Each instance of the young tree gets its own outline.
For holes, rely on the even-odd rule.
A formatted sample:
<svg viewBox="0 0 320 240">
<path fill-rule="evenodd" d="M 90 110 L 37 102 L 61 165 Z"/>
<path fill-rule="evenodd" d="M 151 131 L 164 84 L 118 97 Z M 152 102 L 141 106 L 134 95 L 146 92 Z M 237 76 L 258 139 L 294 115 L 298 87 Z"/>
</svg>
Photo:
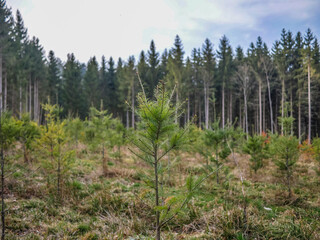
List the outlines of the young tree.
<svg viewBox="0 0 320 240">
<path fill-rule="evenodd" d="M 244 146 L 243 151 L 251 156 L 250 161 L 252 162 L 251 167 L 254 171 L 256 174 L 259 169 L 263 167 L 263 160 L 268 157 L 267 156 L 267 150 L 268 152 L 266 141 L 267 139 L 262 135 L 255 135 L 251 137 L 250 137 Z"/>
<path fill-rule="evenodd" d="M 287 117 L 287 110 L 285 109 L 286 114 L 284 118 L 280 117 L 280 121 L 283 126 L 284 135 L 276 136 L 271 139 L 271 143 L 270 152 L 272 155 L 275 163 L 279 168 L 280 171 L 285 175 L 288 192 L 288 198 L 291 198 L 292 194 L 291 187 L 291 180 L 293 173 L 293 168 L 295 164 L 299 157 L 299 142 L 297 138 L 291 134 L 291 126 L 293 123 L 293 117 Z"/>
<path fill-rule="evenodd" d="M 42 126 L 41 136 L 38 140 L 38 145 L 40 149 L 46 157 L 43 162 L 44 169 L 46 170 L 48 179 L 49 193 L 52 185 L 55 186 L 57 199 L 60 203 L 62 200 L 62 193 L 64 184 L 67 180 L 68 175 L 72 165 L 74 157 L 74 150 L 69 151 L 63 150 L 68 140 L 64 129 L 66 122 L 59 119 L 59 115 L 63 109 L 59 109 L 56 105 L 44 104 L 43 109 L 45 110 L 46 126 Z"/>
<path fill-rule="evenodd" d="M 15 122 L 12 118 L 8 113 L 2 113 L 0 110 L 0 148 L 1 174 L 1 226 L 2 224 L 1 240 L 5 240 L 5 200 L 4 188 L 5 182 L 5 160 L 4 151 L 8 150 L 10 147 L 14 142 L 17 137 L 19 129 L 18 128 Z"/>
<path fill-rule="evenodd" d="M 178 126 L 174 123 L 175 108 L 171 104 L 171 100 L 168 94 L 165 90 L 165 85 L 163 84 L 156 89 L 155 96 L 155 100 L 148 100 L 144 92 L 138 95 L 138 101 L 139 105 L 138 114 L 141 120 L 140 127 L 144 131 L 139 131 L 139 136 L 132 142 L 141 152 L 137 152 L 131 151 L 137 156 L 153 166 L 154 170 L 153 179 L 153 187 L 155 191 L 155 202 L 156 224 L 156 239 L 159 240 L 161 239 L 160 235 L 162 227 L 175 216 L 175 212 L 173 215 L 168 215 L 170 204 L 172 204 L 169 200 L 165 206 L 160 203 L 159 173 L 163 171 L 161 161 L 169 152 L 179 147 L 183 142 L 184 130 L 179 130 Z"/>
<path fill-rule="evenodd" d="M 219 126 L 219 122 L 215 122 L 212 126 L 212 129 L 206 129 L 204 132 L 203 140 L 206 147 L 205 150 L 201 151 L 204 156 L 209 160 L 215 164 L 216 170 L 216 179 L 218 185 L 220 183 L 219 174 L 219 170 L 223 164 L 225 160 L 229 155 L 231 152 L 231 150 L 228 145 L 228 141 L 229 133 L 228 128 L 220 128 Z M 207 161 L 207 165 L 209 168 L 209 165 Z"/>
<path fill-rule="evenodd" d="M 106 146 L 108 150 L 109 149 L 111 145 L 112 135 L 110 131 L 111 120 L 112 116 L 111 114 L 107 114 L 107 110 L 103 110 L 103 102 L 101 101 L 100 111 L 93 107 L 90 108 L 90 117 L 89 128 L 87 134 L 89 133 L 91 137 L 90 136 L 91 143 L 95 147 L 97 147 L 101 149 L 102 159 L 102 165 L 103 175 L 107 175 L 107 171 L 108 171 L 107 167 L 108 151 L 106 151 Z"/>
<path fill-rule="evenodd" d="M 40 137 L 40 130 L 36 122 L 31 121 L 30 115 L 26 113 L 22 115 L 21 119 L 17 121 L 17 125 L 19 129 L 19 135 L 18 137 L 23 146 L 24 156 L 24 162 L 29 163 L 30 161 L 29 157 L 29 153 L 33 146 L 32 146 L 36 139 Z"/>
</svg>

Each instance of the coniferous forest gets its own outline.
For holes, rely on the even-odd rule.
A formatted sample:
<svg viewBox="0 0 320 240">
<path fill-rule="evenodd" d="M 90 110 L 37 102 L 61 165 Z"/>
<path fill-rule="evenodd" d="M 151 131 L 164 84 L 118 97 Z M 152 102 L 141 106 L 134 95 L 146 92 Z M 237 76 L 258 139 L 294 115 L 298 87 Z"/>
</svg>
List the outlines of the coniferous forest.
<svg viewBox="0 0 320 240">
<path fill-rule="evenodd" d="M 259 35 L 249 46 L 232 47 L 227 36 L 221 36 L 218 46 L 214 46 L 209 38 L 205 39 L 202 46 L 195 46 L 191 53 L 185 53 L 182 40 L 177 34 L 172 45 L 162 52 L 157 51 L 156 42 L 151 40 L 149 49 L 142 50 L 137 60 L 133 55 L 125 59 L 113 59 L 111 55 L 98 59 L 94 56 L 85 63 L 79 62 L 73 53 L 68 54 L 66 61 L 59 59 L 52 50 L 46 53 L 38 38 L 29 36 L 20 11 L 13 13 L 5 0 L 0 0 L 0 87 L 1 201 L 1 239 L 240 239 L 320 239 L 320 123 L 320 52 L 318 40 L 309 27 L 303 32 L 292 32 L 288 29 L 283 29 L 271 47 L 267 45 Z"/>
</svg>

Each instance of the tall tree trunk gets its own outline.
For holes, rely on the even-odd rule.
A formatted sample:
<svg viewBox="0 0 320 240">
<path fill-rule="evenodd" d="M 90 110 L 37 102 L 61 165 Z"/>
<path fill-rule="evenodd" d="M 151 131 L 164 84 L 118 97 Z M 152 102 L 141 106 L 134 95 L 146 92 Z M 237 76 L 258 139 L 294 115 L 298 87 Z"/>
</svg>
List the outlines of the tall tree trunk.
<svg viewBox="0 0 320 240">
<path fill-rule="evenodd" d="M 26 86 L 25 91 L 25 112 L 28 113 L 29 112 L 28 103 L 29 102 L 28 99 L 28 92 L 29 94 L 28 88 L 28 84 L 26 84 L 25 88 Z"/>
<path fill-rule="evenodd" d="M 201 99 L 199 95 L 199 102 L 198 100 L 199 105 L 198 103 L 199 111 L 199 128 L 201 128 L 202 121 L 202 117 L 201 104 Z"/>
<path fill-rule="evenodd" d="M 259 132 L 261 136 L 262 133 L 262 83 L 259 79 Z"/>
<path fill-rule="evenodd" d="M 311 75 L 310 70 L 310 61 L 308 64 L 308 144 L 311 144 L 311 78 L 310 73 Z"/>
<path fill-rule="evenodd" d="M 176 92 L 176 101 L 175 116 L 175 124 L 179 123 L 178 122 L 178 112 L 179 100 L 179 96 L 178 87 L 177 85 Z"/>
<path fill-rule="evenodd" d="M 230 110 L 229 115 L 229 120 L 231 125 L 233 121 L 233 117 L 232 114 L 233 116 L 232 109 L 233 111 L 232 107 L 233 109 L 232 98 L 232 93 L 230 89 L 229 102 L 229 112 Z"/>
<path fill-rule="evenodd" d="M 30 74 L 29 83 L 29 107 L 30 119 L 32 119 L 31 114 L 32 116 L 32 85 L 31 80 L 31 76 Z"/>
<path fill-rule="evenodd" d="M 21 80 L 19 80 L 19 119 L 21 119 L 22 115 L 22 89 Z"/>
<path fill-rule="evenodd" d="M 290 115 L 293 119 L 293 97 L 292 88 L 291 86 L 290 99 Z M 293 134 L 293 124 L 291 124 L 291 134 Z"/>
<path fill-rule="evenodd" d="M 130 119 L 129 121 L 129 111 L 127 108 L 126 113 L 126 128 L 129 129 L 130 124 L 129 123 Z"/>
<path fill-rule="evenodd" d="M 241 97 L 239 99 L 239 127 L 241 127 L 242 119 L 242 110 Z"/>
<path fill-rule="evenodd" d="M 36 121 L 37 117 L 37 109 L 36 104 L 37 106 L 36 99 L 37 101 L 36 96 L 36 82 L 34 79 L 34 115 L 33 113 L 34 117 L 34 121 Z"/>
<path fill-rule="evenodd" d="M 205 81 L 204 86 L 204 95 L 205 111 L 205 128 L 208 129 L 209 125 L 209 94 L 208 83 L 209 82 Z"/>
<path fill-rule="evenodd" d="M 2 61 L 2 50 L 0 46 L 0 110 L 2 113 L 3 109 L 3 89 L 2 85 L 3 77 L 2 72 L 3 74 Z"/>
<path fill-rule="evenodd" d="M 247 102 L 247 97 L 246 88 L 244 88 L 244 103 L 245 119 L 245 126 L 246 138 L 248 141 L 248 133 L 249 135 L 248 130 L 248 117 Z"/>
<path fill-rule="evenodd" d="M 263 127 L 262 127 L 264 132 L 266 132 L 265 126 L 266 126 L 265 111 L 265 99 L 266 99 L 265 95 L 265 91 L 264 90 L 263 99 Z"/>
<path fill-rule="evenodd" d="M 224 83 L 223 81 L 222 88 L 222 127 L 224 130 L 225 122 L 225 88 Z"/>
<path fill-rule="evenodd" d="M 268 96 L 269 104 L 270 118 L 270 122 L 271 132 L 273 135 L 274 131 L 273 115 L 272 102 L 271 95 L 270 84 L 269 77 L 267 73 L 266 75 L 267 84 L 268 90 Z"/>
<path fill-rule="evenodd" d="M 132 128 L 135 128 L 135 93 L 134 82 L 132 85 L 132 97 L 131 95 L 132 99 L 131 98 L 132 105 Z"/>
<path fill-rule="evenodd" d="M 301 144 L 301 91 L 299 88 L 298 99 L 298 132 L 299 144 Z"/>
<path fill-rule="evenodd" d="M 7 109 L 7 90 L 8 86 L 7 81 L 7 73 L 5 70 L 4 81 L 4 103 L 3 108 L 5 112 Z"/>
<path fill-rule="evenodd" d="M 284 115 L 284 111 L 285 95 L 285 84 L 284 77 L 282 77 L 282 91 L 281 106 L 281 116 L 283 119 Z M 281 121 L 281 134 L 283 134 L 283 121 Z"/>
<path fill-rule="evenodd" d="M 187 121 L 189 124 L 190 118 L 190 94 L 188 93 L 187 109 Z"/>
</svg>

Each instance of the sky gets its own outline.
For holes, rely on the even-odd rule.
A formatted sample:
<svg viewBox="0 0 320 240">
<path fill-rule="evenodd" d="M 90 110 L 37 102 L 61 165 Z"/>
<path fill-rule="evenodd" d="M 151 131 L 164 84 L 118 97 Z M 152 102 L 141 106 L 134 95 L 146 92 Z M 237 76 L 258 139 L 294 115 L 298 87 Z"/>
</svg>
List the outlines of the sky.
<svg viewBox="0 0 320 240">
<path fill-rule="evenodd" d="M 320 0 L 7 0 L 7 4 L 14 13 L 19 9 L 30 37 L 34 36 L 38 37 L 47 54 L 50 50 L 54 51 L 56 56 L 65 61 L 68 53 L 73 53 L 80 62 L 87 63 L 90 57 L 96 56 L 100 60 L 103 54 L 108 59 L 111 55 L 116 61 L 120 57 L 125 60 L 132 54 L 137 58 L 142 50 L 148 51 L 151 40 L 155 41 L 156 48 L 161 54 L 165 48 L 169 49 L 173 47 L 175 37 L 177 33 L 181 38 L 186 56 L 190 56 L 193 48 L 200 48 L 207 37 L 214 45 L 214 50 L 218 49 L 219 41 L 223 35 L 227 36 L 233 49 L 239 45 L 246 50 L 251 42 L 255 42 L 260 35 L 270 49 L 275 40 L 279 40 L 282 28 L 290 30 L 295 34 L 298 30 L 304 34 L 309 27 L 319 39 L 320 33 Z"/>
</svg>

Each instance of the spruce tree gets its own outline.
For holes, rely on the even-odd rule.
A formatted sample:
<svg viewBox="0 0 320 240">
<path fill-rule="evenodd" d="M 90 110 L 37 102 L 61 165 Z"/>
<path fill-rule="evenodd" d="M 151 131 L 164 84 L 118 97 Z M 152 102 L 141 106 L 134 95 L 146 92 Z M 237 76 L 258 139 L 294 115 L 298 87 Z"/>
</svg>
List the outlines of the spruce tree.
<svg viewBox="0 0 320 240">
<path fill-rule="evenodd" d="M 57 104 L 61 103 L 61 100 L 58 99 L 61 98 L 61 82 L 60 75 L 59 77 L 60 72 L 58 64 L 58 61 L 53 51 L 51 51 L 53 50 L 49 51 L 48 60 L 48 96 L 50 97 L 50 101 L 53 103 Z"/>
<path fill-rule="evenodd" d="M 213 83 L 214 72 L 215 68 L 215 62 L 212 43 L 211 43 L 209 39 L 206 39 L 205 42 L 202 47 L 202 51 L 203 71 L 203 82 L 204 94 L 205 124 L 205 128 L 208 129 L 209 125 L 209 98 L 210 94 L 209 90 Z"/>
<path fill-rule="evenodd" d="M 101 91 L 99 88 L 99 75 L 98 64 L 95 57 L 94 57 L 89 60 L 89 61 L 87 65 L 87 69 L 84 78 L 84 90 L 86 95 L 86 99 L 89 107 L 99 107 L 100 102 L 101 98 Z"/>
<path fill-rule="evenodd" d="M 115 63 L 112 57 L 110 57 L 108 61 L 108 66 L 107 71 L 108 69 L 107 82 L 107 92 L 106 90 L 107 98 L 107 102 L 105 103 L 107 107 L 115 117 L 118 109 L 117 103 L 118 105 L 118 87 L 116 75 Z"/>
<path fill-rule="evenodd" d="M 82 87 L 81 80 L 81 71 L 80 64 L 75 58 L 74 53 L 68 55 L 68 60 L 64 66 L 63 73 L 63 106 L 65 114 L 72 115 L 79 115 L 83 120 L 86 114 L 84 111 L 84 103 Z"/>
<path fill-rule="evenodd" d="M 4 70 L 3 67 L 3 63 L 6 59 L 6 56 L 8 53 L 9 48 L 10 44 L 10 37 L 9 35 L 11 27 L 11 20 L 10 22 L 11 13 L 10 9 L 6 6 L 6 1 L 4 0 L 0 0 L 0 97 L 0 111 L 2 112 L 5 107 L 3 103 L 3 74 Z"/>
<path fill-rule="evenodd" d="M 159 58 L 159 54 L 156 50 L 155 44 L 153 40 L 152 40 L 150 44 L 150 47 L 147 53 L 147 62 L 149 67 L 147 72 L 146 87 L 146 93 L 149 98 L 153 93 L 154 88 L 157 86 L 159 79 L 159 65 L 160 61 Z"/>
</svg>

